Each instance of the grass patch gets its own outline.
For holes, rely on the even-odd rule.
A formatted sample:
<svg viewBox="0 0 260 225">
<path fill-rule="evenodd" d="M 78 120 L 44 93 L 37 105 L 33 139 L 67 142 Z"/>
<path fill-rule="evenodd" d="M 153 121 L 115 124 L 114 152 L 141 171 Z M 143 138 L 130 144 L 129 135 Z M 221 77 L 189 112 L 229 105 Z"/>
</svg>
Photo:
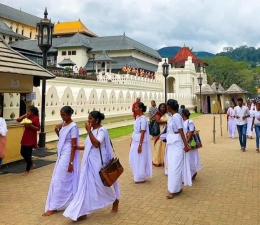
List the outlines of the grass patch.
<svg viewBox="0 0 260 225">
<path fill-rule="evenodd" d="M 109 132 L 110 139 L 113 139 L 128 135 L 133 133 L 133 125 L 130 125 L 126 126 L 120 127 L 108 129 L 108 134 Z M 85 138 L 86 138 L 87 134 L 82 134 L 84 135 L 80 135 L 80 137 Z"/>
<path fill-rule="evenodd" d="M 191 113 L 190 118 L 194 118 L 202 115 L 201 113 Z"/>
<path fill-rule="evenodd" d="M 113 139 L 128 135 L 133 133 L 133 125 L 130 125 L 126 126 L 120 127 L 108 129 L 108 134 L 109 132 L 110 139 Z M 199 116 L 203 114 L 199 113 L 191 113 L 190 118 L 194 118 Z M 81 138 L 86 138 L 87 134 L 82 134 L 84 135 L 80 135 Z"/>
</svg>

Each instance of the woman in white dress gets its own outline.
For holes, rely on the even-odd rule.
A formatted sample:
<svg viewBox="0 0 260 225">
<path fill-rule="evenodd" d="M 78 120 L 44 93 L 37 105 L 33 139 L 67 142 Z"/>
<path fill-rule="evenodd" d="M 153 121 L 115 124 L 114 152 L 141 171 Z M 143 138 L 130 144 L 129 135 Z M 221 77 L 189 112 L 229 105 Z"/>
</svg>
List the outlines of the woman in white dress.
<svg viewBox="0 0 260 225">
<path fill-rule="evenodd" d="M 189 155 L 190 167 L 190 174 L 193 181 L 196 178 L 197 174 L 198 171 L 201 170 L 201 166 L 199 154 L 198 149 L 193 149 L 186 153 L 187 156 L 187 154 Z M 183 109 L 182 113 L 183 123 L 184 128 L 183 129 L 187 137 L 187 142 L 189 143 L 195 130 L 195 126 L 193 121 L 190 118 L 189 120 L 190 113 L 188 109 Z"/>
<path fill-rule="evenodd" d="M 55 127 L 55 131 L 59 138 L 57 147 L 57 151 L 58 157 L 54 169 L 49 189 L 45 207 L 45 212 L 42 216 L 48 216 L 52 215 L 55 211 L 65 209 L 69 204 L 72 200 L 77 190 L 79 178 L 79 152 L 75 150 L 78 144 L 79 136 L 79 132 L 76 123 L 72 121 L 71 117 L 74 111 L 70 106 L 64 106 L 60 111 L 61 117 L 63 122 Z"/>
<path fill-rule="evenodd" d="M 139 102 L 135 108 L 134 110 L 137 115 L 134 125 L 134 131 L 132 135 L 132 141 L 130 145 L 129 163 L 133 173 L 135 183 L 141 183 L 145 182 L 148 177 L 152 177 L 152 165 L 151 148 L 150 143 L 148 123 L 147 119 L 144 115 L 143 113 L 146 112 L 146 108 L 148 108 L 141 102 Z"/>
<path fill-rule="evenodd" d="M 182 182 L 183 178 L 182 176 L 184 164 L 184 154 L 191 149 L 188 145 L 183 129 L 183 121 L 181 116 L 178 112 L 179 105 L 177 101 L 170 98 L 167 102 L 167 108 L 171 115 L 168 120 L 167 125 L 167 142 L 166 149 L 167 153 L 166 154 L 167 158 L 168 170 L 168 189 L 169 193 L 166 197 L 170 199 L 174 198 L 176 194 L 179 194 L 182 190 Z"/>
<path fill-rule="evenodd" d="M 228 128 L 229 137 L 231 138 L 235 138 L 236 136 L 236 125 L 235 110 L 234 111 L 235 103 L 233 102 L 231 102 L 227 112 Z M 251 126 L 250 127 L 251 129 Z"/>
<path fill-rule="evenodd" d="M 248 138 L 252 139 L 253 137 L 252 138 L 253 134 L 253 130 L 251 130 L 252 120 L 253 122 L 254 113 L 255 109 L 253 107 L 251 110 L 251 102 L 248 102 L 247 106 L 249 110 L 250 113 L 250 117 L 247 118 L 247 130 L 246 134 Z"/>
<path fill-rule="evenodd" d="M 118 181 L 117 181 L 110 187 L 104 186 L 100 177 L 99 172 L 103 166 L 102 167 L 101 156 L 102 155 L 103 162 L 105 167 L 113 157 L 113 152 L 108 132 L 105 128 L 101 126 L 101 121 L 105 118 L 104 114 L 97 111 L 93 111 L 89 113 L 88 121 L 85 125 L 86 130 L 88 135 L 85 141 L 85 146 L 77 146 L 77 150 L 84 150 L 83 159 L 82 159 L 79 183 L 77 192 L 73 199 L 65 211 L 63 215 L 69 218 L 74 221 L 86 219 L 88 215 L 99 209 L 104 208 L 112 204 L 112 212 L 117 212 L 119 203 L 120 193 Z"/>
<path fill-rule="evenodd" d="M 259 153 L 259 147 L 260 131 L 260 100 L 258 100 L 255 104 L 256 109 L 254 111 L 253 118 L 251 126 L 251 130 L 253 131 L 253 127 L 255 128 L 256 138 L 256 152 Z"/>
</svg>

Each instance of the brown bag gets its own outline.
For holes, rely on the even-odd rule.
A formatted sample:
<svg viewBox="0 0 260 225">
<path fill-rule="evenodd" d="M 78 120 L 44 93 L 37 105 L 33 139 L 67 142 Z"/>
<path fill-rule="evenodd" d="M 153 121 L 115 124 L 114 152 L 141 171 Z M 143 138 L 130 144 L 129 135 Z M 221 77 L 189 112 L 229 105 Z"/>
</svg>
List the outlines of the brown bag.
<svg viewBox="0 0 260 225">
<path fill-rule="evenodd" d="M 124 169 L 121 164 L 118 158 L 112 158 L 109 162 L 105 167 L 103 167 L 104 165 L 101 150 L 99 146 L 100 155 L 101 159 L 102 167 L 99 173 L 99 174 L 104 185 L 105 186 L 109 187 L 113 185 L 113 184 L 119 177 L 122 173 L 123 173 Z M 113 146 L 111 141 L 110 141 L 112 148 L 114 147 Z M 115 153 L 114 149 L 113 149 L 114 153 Z"/>
</svg>

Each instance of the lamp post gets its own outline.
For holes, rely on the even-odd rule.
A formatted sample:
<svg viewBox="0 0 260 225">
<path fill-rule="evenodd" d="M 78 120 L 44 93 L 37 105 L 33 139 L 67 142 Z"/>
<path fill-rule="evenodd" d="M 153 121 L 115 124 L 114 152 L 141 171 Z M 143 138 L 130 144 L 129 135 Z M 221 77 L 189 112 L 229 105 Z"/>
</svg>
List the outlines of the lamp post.
<svg viewBox="0 0 260 225">
<path fill-rule="evenodd" d="M 94 75 L 94 66 L 95 54 L 93 52 L 92 57 L 88 58 L 91 60 L 92 60 L 93 64 L 93 68 L 92 75 Z"/>
<path fill-rule="evenodd" d="M 200 113 L 202 113 L 202 99 L 201 90 L 202 82 L 203 78 L 201 77 L 201 73 L 200 76 L 196 79 L 198 79 L 198 83 L 200 88 Z"/>
<path fill-rule="evenodd" d="M 38 24 L 37 22 L 38 42 L 38 46 L 41 50 L 43 53 L 43 66 L 46 70 L 47 64 L 47 53 L 52 46 L 52 37 L 54 25 L 47 17 L 48 15 L 47 8 L 45 8 L 44 17 Z M 42 79 L 42 94 L 41 115 L 41 130 L 39 134 L 39 148 L 44 149 L 45 147 L 46 136 L 45 129 L 45 108 L 46 88 L 46 79 L 44 76 Z"/>
<path fill-rule="evenodd" d="M 167 105 L 167 78 L 169 74 L 169 64 L 166 62 L 166 58 L 165 61 L 162 65 L 163 71 L 163 75 L 165 79 L 165 83 L 164 81 L 165 85 L 165 91 L 164 89 L 165 93 L 165 102 Z"/>
</svg>

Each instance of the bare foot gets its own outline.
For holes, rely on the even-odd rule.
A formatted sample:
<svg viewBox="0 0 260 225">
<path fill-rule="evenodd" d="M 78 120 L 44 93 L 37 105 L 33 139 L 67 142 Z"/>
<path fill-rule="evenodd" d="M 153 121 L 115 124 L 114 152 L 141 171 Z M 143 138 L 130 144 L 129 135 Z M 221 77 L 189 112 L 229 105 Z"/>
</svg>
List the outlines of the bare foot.
<svg viewBox="0 0 260 225">
<path fill-rule="evenodd" d="M 118 210 L 119 201 L 120 200 L 116 199 L 113 204 L 112 208 L 111 213 L 115 213 L 119 211 Z"/>
<path fill-rule="evenodd" d="M 33 163 L 30 168 L 31 170 L 35 168 L 36 167 L 34 163 Z"/>
<path fill-rule="evenodd" d="M 174 194 L 170 193 L 165 197 L 168 199 L 173 199 L 174 198 Z"/>
<path fill-rule="evenodd" d="M 28 176 L 29 175 L 29 171 L 25 171 L 22 175 L 24 176 Z"/>
<path fill-rule="evenodd" d="M 50 216 L 56 212 L 56 210 L 49 210 L 42 215 L 43 216 Z"/>
<path fill-rule="evenodd" d="M 87 219 L 87 215 L 83 215 L 79 217 L 78 217 L 77 221 L 78 221 L 82 220 Z"/>
</svg>

